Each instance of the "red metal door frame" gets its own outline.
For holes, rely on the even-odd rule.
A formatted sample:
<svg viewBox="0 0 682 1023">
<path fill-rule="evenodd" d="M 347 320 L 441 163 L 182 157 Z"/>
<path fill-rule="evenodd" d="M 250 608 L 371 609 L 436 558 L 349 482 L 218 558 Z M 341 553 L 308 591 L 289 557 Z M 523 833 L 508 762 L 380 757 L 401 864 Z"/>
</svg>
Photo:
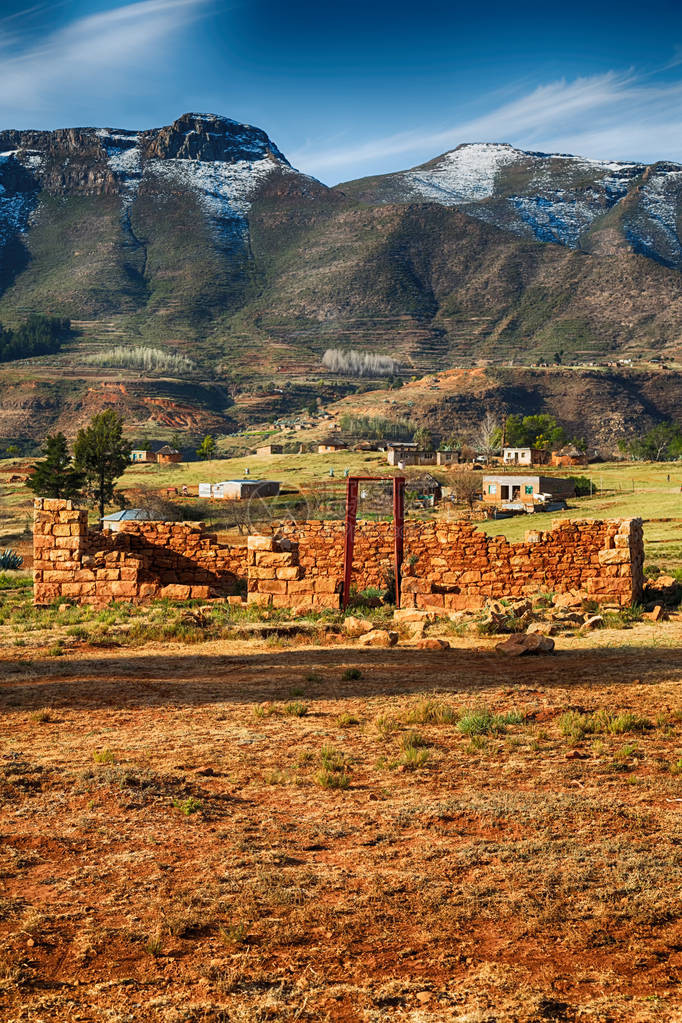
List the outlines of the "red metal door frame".
<svg viewBox="0 0 682 1023">
<path fill-rule="evenodd" d="M 349 600 L 358 506 L 358 486 L 361 481 L 393 481 L 394 549 L 395 589 L 396 607 L 400 608 L 400 593 L 401 571 L 404 553 L 404 494 L 406 481 L 404 477 L 348 476 L 347 483 L 344 551 L 343 608 L 347 606 Z"/>
</svg>

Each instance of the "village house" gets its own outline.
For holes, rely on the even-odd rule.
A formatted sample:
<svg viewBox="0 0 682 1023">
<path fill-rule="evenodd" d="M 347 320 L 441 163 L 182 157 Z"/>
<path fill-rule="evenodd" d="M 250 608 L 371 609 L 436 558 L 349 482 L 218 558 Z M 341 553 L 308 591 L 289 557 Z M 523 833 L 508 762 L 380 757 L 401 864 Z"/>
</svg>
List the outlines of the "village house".
<svg viewBox="0 0 682 1023">
<path fill-rule="evenodd" d="M 514 506 L 528 510 L 558 501 L 562 501 L 575 496 L 575 485 L 573 480 L 540 475 L 525 474 L 521 475 L 497 474 L 483 476 L 482 481 L 483 492 L 482 496 L 484 504 L 506 507 Z"/>
<path fill-rule="evenodd" d="M 102 528 L 111 532 L 117 532 L 121 529 L 122 523 L 129 522 L 152 521 L 159 517 L 154 515 L 148 509 L 140 508 L 129 508 L 112 513 L 107 515 L 102 518 Z"/>
<path fill-rule="evenodd" d="M 548 454 L 546 451 L 530 446 L 524 447 L 503 447 L 503 463 L 506 465 L 512 465 L 529 466 L 546 464 L 548 460 Z"/>
<path fill-rule="evenodd" d="M 156 461 L 160 464 L 170 464 L 182 462 L 182 455 L 178 450 L 169 445 L 165 445 L 156 452 Z"/>
<path fill-rule="evenodd" d="M 317 454 L 328 454 L 343 450 L 347 448 L 347 443 L 337 436 L 330 436 L 318 442 L 317 449 Z"/>
<path fill-rule="evenodd" d="M 420 476 L 412 477 L 407 480 L 406 487 L 408 494 L 412 496 L 418 505 L 424 507 L 434 507 L 442 498 L 442 487 L 438 480 L 428 472 Z"/>
<path fill-rule="evenodd" d="M 454 450 L 440 450 L 436 452 L 436 465 L 445 465 L 458 464 L 461 459 L 461 452 Z"/>
<path fill-rule="evenodd" d="M 157 461 L 155 452 L 147 449 L 132 449 L 129 456 L 131 463 L 140 464 L 153 464 Z"/>
<path fill-rule="evenodd" d="M 404 467 L 410 465 L 431 465 L 436 463 L 436 456 L 435 451 L 426 451 L 420 450 L 417 442 L 389 442 L 387 446 L 387 461 L 390 466 Z"/>
<path fill-rule="evenodd" d="M 243 500 L 254 497 L 267 497 L 278 496 L 280 489 L 280 481 L 258 480 L 248 478 L 224 481 L 215 484 L 205 483 L 200 483 L 198 489 L 199 497 L 223 500 Z"/>
<path fill-rule="evenodd" d="M 265 457 L 275 455 L 281 455 L 283 452 L 283 446 L 279 444 L 269 444 L 256 448 L 256 455 L 258 456 Z"/>
<path fill-rule="evenodd" d="M 551 465 L 555 467 L 585 466 L 588 465 L 588 457 L 586 453 L 580 450 L 573 445 L 567 445 L 558 450 L 551 453 Z"/>
</svg>

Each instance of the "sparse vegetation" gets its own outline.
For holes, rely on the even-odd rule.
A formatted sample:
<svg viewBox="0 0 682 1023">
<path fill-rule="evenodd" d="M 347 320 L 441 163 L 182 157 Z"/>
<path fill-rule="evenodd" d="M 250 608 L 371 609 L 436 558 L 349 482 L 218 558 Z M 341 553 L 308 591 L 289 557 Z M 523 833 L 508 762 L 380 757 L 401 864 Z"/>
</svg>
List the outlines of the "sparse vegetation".
<svg viewBox="0 0 682 1023">
<path fill-rule="evenodd" d="M 88 356 L 87 362 L 94 365 L 105 367 L 118 367 L 132 369 L 139 369 L 152 373 L 167 373 L 182 377 L 195 372 L 196 364 L 190 359 L 184 356 L 145 346 L 116 346 L 111 348 L 105 349 Z"/>
<path fill-rule="evenodd" d="M 370 353 L 362 353 L 354 350 L 326 349 L 322 359 L 322 366 L 329 371 L 335 373 L 358 377 L 389 377 L 397 375 L 400 369 L 400 364 L 396 360 L 389 356 Z"/>
</svg>

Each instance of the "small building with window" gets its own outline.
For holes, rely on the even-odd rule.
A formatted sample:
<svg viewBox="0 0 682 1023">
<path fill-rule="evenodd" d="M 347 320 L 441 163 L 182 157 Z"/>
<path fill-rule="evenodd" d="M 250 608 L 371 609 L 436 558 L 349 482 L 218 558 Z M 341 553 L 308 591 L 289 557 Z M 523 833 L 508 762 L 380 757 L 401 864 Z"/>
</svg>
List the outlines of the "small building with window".
<svg viewBox="0 0 682 1023">
<path fill-rule="evenodd" d="M 547 476 L 527 474 L 521 475 L 498 474 L 483 476 L 483 503 L 505 507 L 514 505 L 520 509 L 528 509 L 545 504 L 549 501 L 561 501 L 575 496 L 575 485 L 573 480 Z"/>
<path fill-rule="evenodd" d="M 541 449 L 530 446 L 525 447 L 503 447 L 503 463 L 506 465 L 513 465 L 528 466 L 545 464 L 548 460 L 548 453 Z"/>
<path fill-rule="evenodd" d="M 132 449 L 129 456 L 131 463 L 140 464 L 155 464 L 157 460 L 155 451 L 147 449 Z"/>
</svg>

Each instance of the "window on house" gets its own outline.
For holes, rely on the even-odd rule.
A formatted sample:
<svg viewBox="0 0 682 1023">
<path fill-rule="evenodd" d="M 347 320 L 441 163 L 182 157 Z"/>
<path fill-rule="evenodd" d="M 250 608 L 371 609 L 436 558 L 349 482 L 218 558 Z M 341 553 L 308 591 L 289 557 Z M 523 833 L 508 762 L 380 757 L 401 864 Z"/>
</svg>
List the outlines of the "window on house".
<svg viewBox="0 0 682 1023">
<path fill-rule="evenodd" d="M 496 485 L 494 484 L 489 484 L 488 487 L 488 493 L 491 494 L 495 494 L 496 492 Z"/>
<path fill-rule="evenodd" d="M 533 487 L 534 486 L 526 484 L 528 485 L 525 485 L 525 494 L 530 495 L 534 494 L 533 493 Z"/>
<path fill-rule="evenodd" d="M 501 497 L 504 501 L 509 499 L 509 485 L 501 485 Z"/>
</svg>

